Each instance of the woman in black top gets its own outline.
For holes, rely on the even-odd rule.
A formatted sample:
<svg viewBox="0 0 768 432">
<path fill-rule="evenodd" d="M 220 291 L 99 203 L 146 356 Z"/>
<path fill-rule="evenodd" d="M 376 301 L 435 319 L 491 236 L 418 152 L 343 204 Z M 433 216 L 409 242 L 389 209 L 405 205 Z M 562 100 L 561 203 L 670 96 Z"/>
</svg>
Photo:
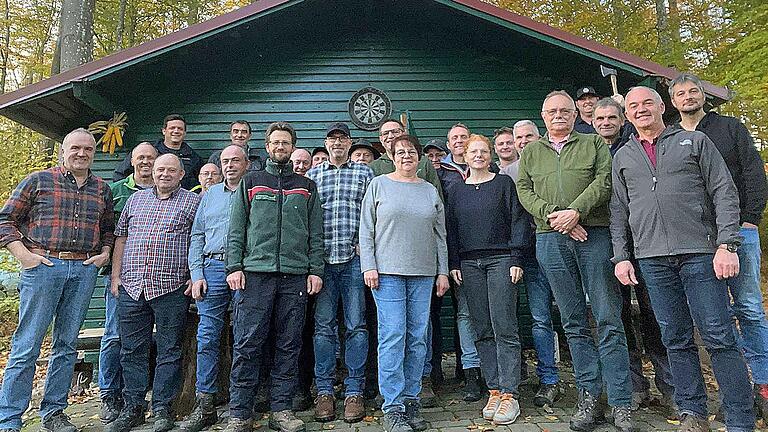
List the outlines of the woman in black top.
<svg viewBox="0 0 768 432">
<path fill-rule="evenodd" d="M 531 229 L 524 210 L 518 200 L 514 183 L 509 177 L 490 172 L 492 146 L 489 139 L 481 135 L 471 135 L 466 144 L 465 158 L 471 173 L 463 184 L 457 184 L 447 197 L 446 214 L 450 273 L 461 289 L 473 293 L 467 297 L 471 322 L 476 335 L 475 343 L 481 360 L 481 367 L 489 388 L 489 400 L 483 411 L 484 418 L 498 424 L 511 424 L 519 416 L 518 389 L 520 378 L 520 345 L 516 312 L 518 291 L 516 284 L 522 279 L 522 252 L 526 248 Z"/>
</svg>

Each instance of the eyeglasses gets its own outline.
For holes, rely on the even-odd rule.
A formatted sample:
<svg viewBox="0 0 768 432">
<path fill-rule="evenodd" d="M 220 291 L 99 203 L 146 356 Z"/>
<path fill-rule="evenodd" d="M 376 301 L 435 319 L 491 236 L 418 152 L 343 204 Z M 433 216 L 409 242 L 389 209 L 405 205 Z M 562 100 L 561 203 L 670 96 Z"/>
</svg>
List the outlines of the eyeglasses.
<svg viewBox="0 0 768 432">
<path fill-rule="evenodd" d="M 328 143 L 345 142 L 349 140 L 350 138 L 346 136 L 339 136 L 335 137 L 327 137 L 326 140 Z"/>
<path fill-rule="evenodd" d="M 417 157 L 419 153 L 415 150 L 407 150 L 409 151 L 403 150 L 399 150 L 394 153 L 396 157 L 401 158 L 405 157 L 406 155 L 410 157 Z"/>
<path fill-rule="evenodd" d="M 381 137 L 385 137 L 390 135 L 397 136 L 401 135 L 404 131 L 402 128 L 396 128 L 398 129 L 394 129 L 385 131 L 381 131 L 380 135 Z"/>
<path fill-rule="evenodd" d="M 564 109 L 551 109 L 542 111 L 546 116 L 552 117 L 559 113 L 559 114 L 564 115 L 570 115 L 572 114 L 576 111 L 572 109 L 562 108 Z"/>
<path fill-rule="evenodd" d="M 503 141 L 501 142 L 497 142 L 494 144 L 498 146 L 509 145 L 514 145 L 514 141 Z"/>
<path fill-rule="evenodd" d="M 269 144 L 276 147 L 289 147 L 293 145 L 293 143 L 289 141 L 270 141 Z"/>
</svg>

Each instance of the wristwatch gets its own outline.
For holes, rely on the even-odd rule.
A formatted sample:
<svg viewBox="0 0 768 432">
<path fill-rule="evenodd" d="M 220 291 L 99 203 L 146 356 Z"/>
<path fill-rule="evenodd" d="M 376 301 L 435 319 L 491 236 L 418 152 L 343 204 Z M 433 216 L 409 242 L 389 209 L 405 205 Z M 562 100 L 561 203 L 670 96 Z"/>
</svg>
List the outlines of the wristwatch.
<svg viewBox="0 0 768 432">
<path fill-rule="evenodd" d="M 729 252 L 734 253 L 738 252 L 739 245 L 738 243 L 728 243 L 724 244 L 721 244 L 718 248 L 725 249 Z"/>
</svg>

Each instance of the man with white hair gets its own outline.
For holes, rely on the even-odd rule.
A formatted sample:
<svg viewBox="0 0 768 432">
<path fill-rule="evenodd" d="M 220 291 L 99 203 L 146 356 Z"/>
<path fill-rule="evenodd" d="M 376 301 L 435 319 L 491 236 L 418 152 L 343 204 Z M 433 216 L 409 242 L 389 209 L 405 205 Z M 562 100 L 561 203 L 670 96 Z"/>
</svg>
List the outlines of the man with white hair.
<svg viewBox="0 0 768 432">
<path fill-rule="evenodd" d="M 49 326 L 53 320 L 53 343 L 40 410 L 42 421 L 41 432 L 76 432 L 76 428 L 63 412 L 67 405 L 67 398 L 77 354 L 75 349 L 78 333 L 87 312 L 99 269 L 108 263 L 111 249 L 114 243 L 114 215 L 111 191 L 108 184 L 91 172 L 96 145 L 92 134 L 81 128 L 71 132 L 63 139 L 60 166 L 29 174 L 15 189 L 0 212 L 0 246 L 5 247 L 21 263 L 22 271 L 19 286 L 19 322 L 15 332 L 0 394 L 0 430 L 19 431 L 22 426 L 22 415 L 29 407 L 36 361 Z"/>
</svg>

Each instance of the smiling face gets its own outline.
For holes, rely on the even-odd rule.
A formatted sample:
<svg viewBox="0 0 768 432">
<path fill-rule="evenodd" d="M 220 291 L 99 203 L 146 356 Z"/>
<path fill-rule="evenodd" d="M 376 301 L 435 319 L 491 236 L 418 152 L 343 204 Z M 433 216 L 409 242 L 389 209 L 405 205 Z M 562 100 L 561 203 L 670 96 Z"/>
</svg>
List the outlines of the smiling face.
<svg viewBox="0 0 768 432">
<path fill-rule="evenodd" d="M 141 143 L 134 148 L 131 153 L 131 164 L 134 169 L 135 175 L 142 178 L 150 178 L 152 175 L 152 170 L 154 162 L 157 157 L 157 151 L 150 143 Z"/>
<path fill-rule="evenodd" d="M 180 182 L 185 173 L 183 167 L 179 158 L 171 154 L 166 154 L 156 158 L 153 168 L 153 178 L 155 185 L 160 192 L 169 192 L 174 190 L 179 187 Z"/>
<path fill-rule="evenodd" d="M 575 102 L 578 109 L 581 114 L 586 117 L 591 117 L 594 112 L 594 108 L 599 98 L 596 96 L 589 94 L 583 96 Z"/>
<path fill-rule="evenodd" d="M 448 148 L 453 156 L 463 156 L 465 152 L 464 144 L 469 137 L 470 133 L 466 128 L 459 126 L 455 126 L 449 130 L 447 137 L 448 139 Z"/>
<path fill-rule="evenodd" d="M 517 153 L 514 144 L 514 139 L 512 134 L 508 133 L 502 133 L 497 136 L 494 140 L 494 149 L 500 160 L 510 162 L 514 162 L 517 158 Z"/>
<path fill-rule="evenodd" d="M 325 152 L 321 151 L 317 152 L 316 152 L 314 156 L 312 156 L 312 168 L 313 168 L 321 164 L 329 159 L 329 155 Z"/>
<path fill-rule="evenodd" d="M 419 153 L 409 141 L 404 139 L 395 142 L 393 156 L 393 160 L 396 172 L 402 175 L 410 176 L 416 172 L 419 159 Z"/>
<path fill-rule="evenodd" d="M 222 176 L 218 168 L 214 163 L 208 163 L 202 166 L 198 176 L 198 180 L 204 191 L 208 190 L 212 185 L 222 182 Z"/>
<path fill-rule="evenodd" d="M 443 151 L 436 148 L 430 147 L 426 152 L 425 156 L 429 159 L 435 169 L 440 169 L 440 164 L 441 160 L 445 157 L 446 153 Z"/>
<path fill-rule="evenodd" d="M 369 149 L 365 148 L 357 148 L 351 153 L 350 158 L 353 162 L 368 164 L 374 160 L 374 156 L 373 152 Z"/>
<path fill-rule="evenodd" d="M 571 99 L 563 95 L 558 94 L 551 97 L 544 102 L 542 110 L 542 115 L 546 128 L 550 135 L 559 136 L 566 136 L 572 132 L 576 117 L 575 107 Z"/>
<path fill-rule="evenodd" d="M 245 148 L 247 144 L 251 137 L 251 132 L 247 124 L 241 123 L 234 123 L 231 127 L 230 132 L 231 144 L 239 146 Z"/>
<path fill-rule="evenodd" d="M 62 144 L 62 156 L 63 166 L 68 170 L 77 173 L 82 173 L 86 172 L 90 169 L 95 153 L 95 142 L 93 136 L 85 131 L 79 133 L 75 133 L 68 135 Z"/>
<path fill-rule="evenodd" d="M 538 140 L 540 136 L 537 128 L 534 127 L 529 124 L 524 124 L 519 126 L 514 129 L 514 141 L 515 147 L 518 153 L 522 152 L 525 147 L 531 142 Z"/>
<path fill-rule="evenodd" d="M 673 86 L 671 99 L 673 106 L 679 111 L 686 114 L 691 113 L 691 114 L 703 109 L 705 101 L 705 93 L 694 83 L 689 81 L 685 81 L 681 83 Z"/>
<path fill-rule="evenodd" d="M 348 157 L 349 150 L 352 144 L 351 138 L 341 131 L 331 131 L 329 135 L 326 137 L 325 146 L 328 151 L 331 158 L 337 161 L 342 161 L 347 159 Z"/>
<path fill-rule="evenodd" d="M 281 130 L 275 130 L 269 135 L 269 139 L 266 145 L 267 152 L 272 160 L 277 163 L 286 163 L 290 161 L 290 157 L 294 150 L 293 139 L 290 132 Z"/>
<path fill-rule="evenodd" d="M 311 168 L 312 164 L 312 159 L 310 154 L 307 150 L 303 149 L 296 149 L 291 155 L 290 159 L 293 165 L 294 172 L 300 175 L 304 176 L 309 169 Z"/>
<path fill-rule="evenodd" d="M 392 121 L 388 121 L 381 125 L 379 129 L 379 133 L 380 141 L 385 149 L 390 149 L 392 143 L 394 139 L 404 134 L 405 132 L 401 125 L 399 123 Z"/>
<path fill-rule="evenodd" d="M 595 109 L 593 120 L 593 125 L 598 134 L 603 138 L 609 140 L 614 140 L 619 135 L 623 120 L 620 113 L 615 106 L 603 106 Z"/>
<path fill-rule="evenodd" d="M 180 148 L 181 144 L 185 138 L 186 128 L 184 121 L 180 120 L 170 120 L 162 130 L 165 144 L 169 147 L 176 149 Z"/>
<path fill-rule="evenodd" d="M 481 140 L 475 140 L 470 142 L 467 146 L 465 154 L 465 160 L 469 167 L 476 170 L 488 169 L 492 160 L 491 151 L 489 144 Z"/>
<path fill-rule="evenodd" d="M 625 99 L 626 109 L 626 118 L 639 130 L 652 130 L 663 129 L 664 125 L 662 116 L 665 110 L 665 106 L 658 96 L 645 87 L 636 87 L 629 92 Z"/>
<path fill-rule="evenodd" d="M 228 185 L 235 185 L 242 177 L 246 173 L 249 162 L 242 148 L 233 144 L 224 149 L 221 154 L 220 159 L 223 175 L 226 180 Z"/>
</svg>

